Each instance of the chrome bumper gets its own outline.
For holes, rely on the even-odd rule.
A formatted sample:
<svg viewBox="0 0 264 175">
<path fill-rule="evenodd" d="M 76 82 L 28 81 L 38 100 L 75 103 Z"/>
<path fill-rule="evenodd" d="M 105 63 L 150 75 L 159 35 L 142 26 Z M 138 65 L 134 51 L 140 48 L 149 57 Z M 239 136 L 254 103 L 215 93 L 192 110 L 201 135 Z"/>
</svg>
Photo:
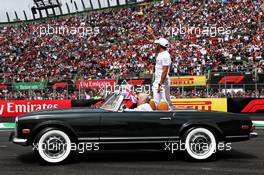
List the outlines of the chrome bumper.
<svg viewBox="0 0 264 175">
<path fill-rule="evenodd" d="M 15 143 L 13 144 L 23 145 L 21 146 L 26 146 L 27 142 L 27 139 L 23 139 L 17 138 L 15 137 L 15 133 L 13 132 L 10 134 L 9 141 Z"/>
<path fill-rule="evenodd" d="M 253 138 L 258 137 L 258 133 L 256 132 L 251 132 L 250 134 L 250 138 Z"/>
</svg>

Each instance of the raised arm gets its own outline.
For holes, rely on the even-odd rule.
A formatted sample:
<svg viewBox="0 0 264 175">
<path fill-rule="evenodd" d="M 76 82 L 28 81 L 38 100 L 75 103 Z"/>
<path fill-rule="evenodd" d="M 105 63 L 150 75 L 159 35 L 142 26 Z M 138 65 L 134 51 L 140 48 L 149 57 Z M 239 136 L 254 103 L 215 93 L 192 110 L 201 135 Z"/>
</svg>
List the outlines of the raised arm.
<svg viewBox="0 0 264 175">
<path fill-rule="evenodd" d="M 153 30 L 149 24 L 147 27 L 147 31 L 152 39 L 154 40 L 158 39 L 157 38 L 154 34 Z"/>
</svg>

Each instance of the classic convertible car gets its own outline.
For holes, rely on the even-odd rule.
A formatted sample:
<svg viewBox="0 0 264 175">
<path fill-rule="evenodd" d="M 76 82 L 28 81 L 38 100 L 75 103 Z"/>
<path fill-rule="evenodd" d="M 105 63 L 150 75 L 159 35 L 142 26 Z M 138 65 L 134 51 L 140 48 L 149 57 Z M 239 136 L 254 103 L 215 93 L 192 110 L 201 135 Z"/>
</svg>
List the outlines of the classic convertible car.
<svg viewBox="0 0 264 175">
<path fill-rule="evenodd" d="M 33 146 L 35 152 L 42 161 L 50 163 L 59 163 L 65 160 L 69 157 L 70 153 L 76 151 L 77 145 L 81 143 L 90 143 L 89 151 L 93 146 L 95 150 L 107 149 L 107 146 L 117 149 L 136 148 L 148 148 L 153 149 L 154 145 L 160 145 L 160 149 L 166 150 L 165 144 L 168 150 L 180 148 L 174 144 L 183 144 L 185 149 L 181 150 L 185 152 L 187 156 L 194 159 L 201 160 L 210 158 L 218 150 L 218 144 L 247 140 L 258 135 L 253 130 L 252 123 L 249 116 L 230 113 L 207 111 L 200 111 L 188 109 L 184 109 L 171 111 L 161 111 L 157 110 L 149 112 L 137 111 L 124 111 L 122 106 L 123 96 L 117 93 L 113 93 L 98 109 L 84 108 L 56 109 L 37 111 L 22 115 L 16 118 L 15 126 L 15 131 L 10 135 L 10 139 L 13 143 L 28 146 Z"/>
</svg>

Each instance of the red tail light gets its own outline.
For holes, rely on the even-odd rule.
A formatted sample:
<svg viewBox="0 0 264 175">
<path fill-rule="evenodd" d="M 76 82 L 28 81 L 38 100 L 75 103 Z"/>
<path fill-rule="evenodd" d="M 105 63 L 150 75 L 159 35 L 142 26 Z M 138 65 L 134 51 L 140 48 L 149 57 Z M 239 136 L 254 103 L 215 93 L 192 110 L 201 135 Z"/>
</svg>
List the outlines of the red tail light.
<svg viewBox="0 0 264 175">
<path fill-rule="evenodd" d="M 22 132 L 24 134 L 29 134 L 30 133 L 30 129 L 23 129 Z"/>
<path fill-rule="evenodd" d="M 241 125 L 241 129 L 245 130 L 244 129 L 246 130 L 251 128 L 250 127 L 249 125 L 248 125 Z"/>
</svg>

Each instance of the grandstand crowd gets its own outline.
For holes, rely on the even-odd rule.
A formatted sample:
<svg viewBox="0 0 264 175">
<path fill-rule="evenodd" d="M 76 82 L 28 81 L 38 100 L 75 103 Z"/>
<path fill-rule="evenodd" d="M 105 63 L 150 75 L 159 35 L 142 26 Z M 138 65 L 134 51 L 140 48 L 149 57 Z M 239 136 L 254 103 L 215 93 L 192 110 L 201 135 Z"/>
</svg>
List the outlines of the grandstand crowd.
<svg viewBox="0 0 264 175">
<path fill-rule="evenodd" d="M 121 76 L 125 76 L 131 73 L 137 74 L 152 74 L 155 61 L 155 47 L 149 37 L 147 31 L 148 24 L 152 27 L 156 36 L 164 37 L 170 39 L 170 53 L 172 57 L 171 75 L 206 75 L 209 71 L 224 72 L 246 72 L 254 74 L 264 73 L 264 28 L 260 18 L 263 14 L 260 0 L 228 0 L 224 4 L 213 1 L 196 0 L 198 1 L 178 0 L 180 1 L 165 4 L 160 2 L 123 8 L 116 8 L 51 19 L 40 21 L 21 23 L 14 25 L 0 26 L 0 82 L 7 84 L 14 82 L 30 82 L 46 80 L 51 82 L 79 79 L 115 79 Z M 67 98 L 74 99 L 100 95 L 93 90 L 82 93 L 75 91 L 60 90 L 59 92 L 50 89 L 44 92 L 38 91 L 25 92 L 1 91 L 0 99 L 27 99 L 31 98 L 38 99 L 62 99 Z M 189 96 L 201 97 L 208 96 L 216 97 L 229 96 L 263 96 L 264 90 L 235 93 L 209 92 L 203 90 L 195 91 L 191 90 L 179 94 L 178 90 L 172 92 L 172 96 L 176 97 Z M 52 34 L 46 30 L 47 34 L 39 35 L 43 28 L 52 30 L 57 27 L 76 28 L 81 26 L 88 27 L 92 29 L 98 28 L 99 32 L 92 30 L 87 34 L 69 32 Z M 174 32 L 180 30 L 179 26 L 188 28 L 192 27 L 203 29 L 205 25 L 211 28 L 222 28 L 227 31 L 215 35 L 212 31 L 206 34 L 190 32 L 182 34 Z"/>
</svg>

